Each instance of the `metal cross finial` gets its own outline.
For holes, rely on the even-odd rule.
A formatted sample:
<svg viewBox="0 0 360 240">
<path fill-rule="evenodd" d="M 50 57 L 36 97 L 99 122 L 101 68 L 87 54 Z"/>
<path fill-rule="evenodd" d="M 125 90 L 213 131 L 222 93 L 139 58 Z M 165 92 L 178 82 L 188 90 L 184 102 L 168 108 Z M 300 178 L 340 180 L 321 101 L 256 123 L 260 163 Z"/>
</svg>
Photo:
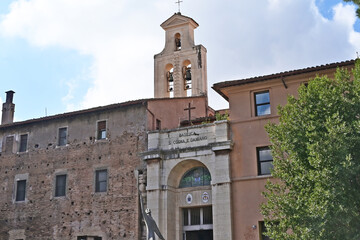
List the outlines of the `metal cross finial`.
<svg viewBox="0 0 360 240">
<path fill-rule="evenodd" d="M 184 1 L 182 1 L 178 0 L 178 1 L 174 3 L 178 4 L 178 13 L 180 13 L 180 3 Z"/>
</svg>

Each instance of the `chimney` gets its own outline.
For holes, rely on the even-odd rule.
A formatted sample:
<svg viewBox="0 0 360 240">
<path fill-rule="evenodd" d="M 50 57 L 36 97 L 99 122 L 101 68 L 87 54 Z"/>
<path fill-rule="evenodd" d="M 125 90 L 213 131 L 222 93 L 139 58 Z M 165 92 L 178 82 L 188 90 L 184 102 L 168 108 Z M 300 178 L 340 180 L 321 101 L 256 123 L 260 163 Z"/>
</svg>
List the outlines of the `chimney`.
<svg viewBox="0 0 360 240">
<path fill-rule="evenodd" d="M 13 96 L 15 92 L 11 90 L 6 92 L 6 101 L 7 102 L 3 103 L 2 114 L 2 118 L 1 125 L 12 123 L 14 119 L 15 105 L 13 102 Z"/>
</svg>

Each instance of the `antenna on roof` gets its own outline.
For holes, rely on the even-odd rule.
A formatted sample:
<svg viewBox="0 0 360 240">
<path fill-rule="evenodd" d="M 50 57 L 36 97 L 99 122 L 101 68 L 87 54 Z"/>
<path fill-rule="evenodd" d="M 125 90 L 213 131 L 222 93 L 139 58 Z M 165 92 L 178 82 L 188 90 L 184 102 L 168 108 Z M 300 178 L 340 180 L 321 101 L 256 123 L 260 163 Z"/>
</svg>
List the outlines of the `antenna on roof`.
<svg viewBox="0 0 360 240">
<path fill-rule="evenodd" d="M 178 4 L 178 13 L 180 13 L 180 6 L 181 2 L 184 2 L 179 0 L 178 1 L 174 3 Z"/>
</svg>

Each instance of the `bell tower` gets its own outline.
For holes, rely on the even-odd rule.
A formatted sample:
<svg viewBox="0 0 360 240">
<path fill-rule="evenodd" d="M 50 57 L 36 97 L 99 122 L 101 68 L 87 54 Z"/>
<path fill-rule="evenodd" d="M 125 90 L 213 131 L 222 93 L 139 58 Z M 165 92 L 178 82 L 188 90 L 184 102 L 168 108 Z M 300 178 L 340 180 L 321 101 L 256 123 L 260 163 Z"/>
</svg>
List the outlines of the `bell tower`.
<svg viewBox="0 0 360 240">
<path fill-rule="evenodd" d="M 176 13 L 160 25 L 165 31 L 165 46 L 162 52 L 154 56 L 154 86 L 155 98 L 181 97 L 207 95 L 207 75 L 206 48 L 201 45 L 195 45 L 194 40 L 194 31 L 199 25 L 191 18 L 180 14 L 182 13 Z"/>
</svg>

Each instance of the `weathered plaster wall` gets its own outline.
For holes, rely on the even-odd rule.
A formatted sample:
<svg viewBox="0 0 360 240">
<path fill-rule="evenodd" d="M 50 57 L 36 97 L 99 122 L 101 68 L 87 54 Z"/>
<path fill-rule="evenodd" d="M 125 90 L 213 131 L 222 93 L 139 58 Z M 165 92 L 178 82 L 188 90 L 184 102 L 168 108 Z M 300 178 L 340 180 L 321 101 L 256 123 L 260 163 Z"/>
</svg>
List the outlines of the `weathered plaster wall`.
<svg viewBox="0 0 360 240">
<path fill-rule="evenodd" d="M 137 153 L 146 150 L 146 110 L 144 105 L 133 105 L 116 109 L 88 113 L 64 118 L 38 121 L 30 124 L 5 127 L 0 128 L 0 136 L 3 140 L 8 135 L 17 135 L 23 133 L 28 133 L 28 151 L 24 153 L 16 153 L 18 142 L 14 143 L 14 153 L 5 153 L 4 143 L 0 158 L 0 239 L 6 239 L 24 234 L 27 239 L 76 239 L 76 236 L 99 236 L 105 239 L 139 239 L 137 186 L 134 171 L 142 162 Z M 28 173 L 26 202 L 13 202 L 15 175 Z M 95 193 L 94 185 L 95 169 L 106 168 L 108 172 L 108 189 L 106 193 Z M 54 198 L 54 191 L 55 175 L 58 171 L 67 173 L 67 182 L 66 197 Z M 107 120 L 107 139 L 101 140 L 96 140 L 96 124 L 97 120 Z M 58 128 L 68 126 L 68 146 L 57 147 Z M 19 229 L 15 235 L 13 229 Z"/>
</svg>

